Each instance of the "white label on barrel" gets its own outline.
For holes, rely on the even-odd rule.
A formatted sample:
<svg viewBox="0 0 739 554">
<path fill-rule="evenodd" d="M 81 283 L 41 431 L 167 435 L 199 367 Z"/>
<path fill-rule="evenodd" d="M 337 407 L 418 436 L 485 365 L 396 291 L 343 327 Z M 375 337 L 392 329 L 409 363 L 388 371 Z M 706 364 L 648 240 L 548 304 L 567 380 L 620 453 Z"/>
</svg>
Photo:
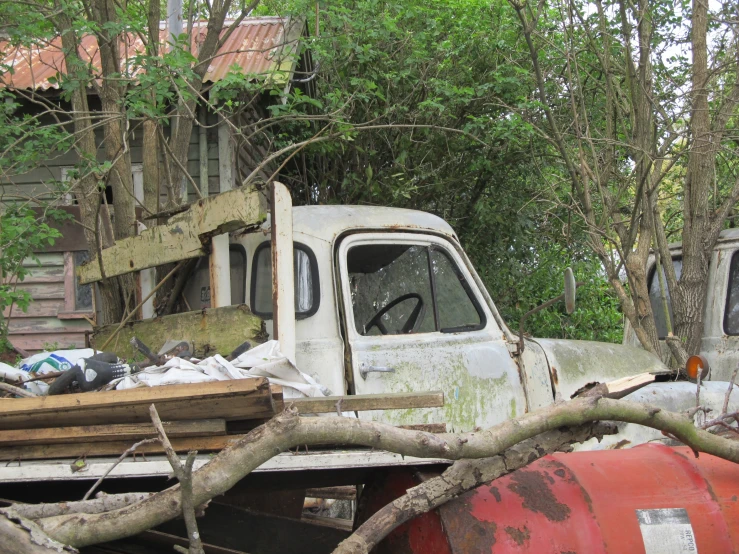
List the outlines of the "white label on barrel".
<svg viewBox="0 0 739 554">
<path fill-rule="evenodd" d="M 666 509 L 635 510 L 640 527 L 646 554 L 698 554 L 695 535 L 686 510 L 682 508 Z"/>
</svg>

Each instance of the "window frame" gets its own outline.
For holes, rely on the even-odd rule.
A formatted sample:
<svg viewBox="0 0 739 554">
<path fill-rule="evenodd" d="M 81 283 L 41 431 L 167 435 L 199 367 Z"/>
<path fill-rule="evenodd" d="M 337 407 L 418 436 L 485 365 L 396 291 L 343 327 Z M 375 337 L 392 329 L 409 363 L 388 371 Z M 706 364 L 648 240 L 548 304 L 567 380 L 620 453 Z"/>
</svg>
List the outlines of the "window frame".
<svg viewBox="0 0 739 554">
<path fill-rule="evenodd" d="M 474 278 L 464 260 L 449 242 L 439 237 L 409 233 L 397 234 L 380 233 L 376 234 L 359 234 L 347 237 L 339 244 L 338 251 L 342 294 L 344 298 L 345 321 L 349 334 L 356 339 L 385 339 L 389 338 L 427 336 L 435 333 L 444 334 L 455 334 L 480 331 L 487 328 L 491 319 L 485 309 L 485 302 L 480 299 L 480 291 L 470 285 Z M 417 246 L 427 247 L 432 299 L 434 308 L 432 312 L 437 330 L 422 333 L 377 335 L 363 335 L 356 328 L 354 317 L 354 308 L 351 296 L 347 258 L 350 248 L 369 245 L 386 244 Z M 438 313 L 436 284 L 431 267 L 431 254 L 433 250 L 438 250 L 449 259 L 455 273 L 481 321 L 476 325 L 439 329 L 440 325 Z"/>
<path fill-rule="evenodd" d="M 653 281 L 656 276 L 656 270 L 657 266 L 656 263 L 652 263 L 648 271 L 647 282 L 648 292 L 651 291 Z M 673 266 L 676 261 L 682 262 L 682 253 L 677 253 L 671 256 L 671 262 Z M 670 295 L 668 300 L 669 304 L 670 314 L 671 317 L 674 317 L 671 304 L 672 300 Z M 658 333 L 658 340 L 665 340 L 667 335 L 663 336 L 659 335 L 659 329 L 657 329 Z M 669 295 L 669 286 L 667 292 Z M 651 301 L 651 293 L 650 296 L 650 303 Z"/>
<path fill-rule="evenodd" d="M 313 303 L 308 311 L 302 312 L 295 312 L 296 320 L 306 319 L 316 314 L 320 306 L 321 301 L 320 286 L 320 275 L 316 256 L 312 249 L 304 243 L 293 241 L 293 250 L 299 250 L 307 255 L 313 279 L 312 286 Z M 249 299 L 252 313 L 265 320 L 271 320 L 273 317 L 273 311 L 261 312 L 255 309 L 256 302 L 257 260 L 262 251 L 267 249 L 271 249 L 271 241 L 268 240 L 260 243 L 255 249 L 252 256 Z"/>
</svg>

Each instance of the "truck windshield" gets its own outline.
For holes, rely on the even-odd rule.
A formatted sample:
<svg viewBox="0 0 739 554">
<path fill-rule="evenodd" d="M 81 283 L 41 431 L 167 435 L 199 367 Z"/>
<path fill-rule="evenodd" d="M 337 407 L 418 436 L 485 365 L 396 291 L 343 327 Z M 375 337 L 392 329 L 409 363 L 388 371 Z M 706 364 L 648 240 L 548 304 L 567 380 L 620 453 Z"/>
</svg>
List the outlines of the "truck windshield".
<svg viewBox="0 0 739 554">
<path fill-rule="evenodd" d="M 354 320 L 357 332 L 366 335 L 469 331 L 484 327 L 484 315 L 458 268 L 448 254 L 439 248 L 419 245 L 393 244 L 356 245 L 348 251 L 347 264 L 350 282 Z"/>
</svg>

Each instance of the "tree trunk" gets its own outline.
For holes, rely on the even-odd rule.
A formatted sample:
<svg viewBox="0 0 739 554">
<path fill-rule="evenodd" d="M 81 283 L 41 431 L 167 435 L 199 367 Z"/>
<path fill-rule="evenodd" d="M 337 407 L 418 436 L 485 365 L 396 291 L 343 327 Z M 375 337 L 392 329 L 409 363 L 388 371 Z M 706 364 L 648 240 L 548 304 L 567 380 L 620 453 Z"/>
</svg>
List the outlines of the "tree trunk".
<svg viewBox="0 0 739 554">
<path fill-rule="evenodd" d="M 684 347 L 688 355 L 699 353 L 704 329 L 705 300 L 708 286 L 708 271 L 711 252 L 719 233 L 712 233 L 713 224 L 709 210 L 709 194 L 713 186 L 715 175 L 715 159 L 720 141 L 712 132 L 707 89 L 709 78 L 707 49 L 708 5 L 702 0 L 693 0 L 691 37 L 693 61 L 692 66 L 692 86 L 691 97 L 692 105 L 690 125 L 692 145 L 688 155 L 688 163 L 684 188 L 684 223 L 682 237 L 682 272 L 675 291 L 671 291 L 672 304 L 675 322 L 675 334 L 684 341 Z M 712 234 L 717 236 L 711 241 Z"/>
<path fill-rule="evenodd" d="M 89 252 L 94 254 L 111 245 L 104 231 L 110 227 L 110 220 L 107 216 L 107 209 L 101 208 L 101 198 L 103 191 L 99 188 L 96 174 L 81 164 L 79 179 L 74 188 L 75 197 L 80 208 L 80 217 Z M 90 112 L 87 97 L 86 82 L 79 82 L 71 94 L 72 110 L 72 117 L 77 144 L 76 148 L 81 160 L 96 158 L 97 146 L 94 131 L 91 125 Z M 97 284 L 102 302 L 100 308 L 102 325 L 118 321 L 123 317 L 122 295 L 119 279 L 104 279 Z M 66 67 L 71 68 L 81 68 L 85 66 L 77 54 L 79 45 L 72 26 L 72 20 L 62 10 L 58 3 L 57 8 L 60 12 L 54 22 L 61 35 Z"/>
</svg>

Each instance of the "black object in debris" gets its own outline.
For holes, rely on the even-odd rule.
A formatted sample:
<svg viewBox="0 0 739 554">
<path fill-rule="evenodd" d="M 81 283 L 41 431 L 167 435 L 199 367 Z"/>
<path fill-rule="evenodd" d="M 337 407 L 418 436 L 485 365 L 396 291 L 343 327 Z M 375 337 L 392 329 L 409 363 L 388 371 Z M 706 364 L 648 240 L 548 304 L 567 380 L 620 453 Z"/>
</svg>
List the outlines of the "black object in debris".
<svg viewBox="0 0 739 554">
<path fill-rule="evenodd" d="M 86 392 L 98 389 L 114 380 L 125 376 L 131 373 L 131 367 L 126 364 L 118 363 L 118 359 L 115 355 L 107 353 L 101 353 L 88 358 L 80 360 L 78 364 L 68 370 L 52 382 L 49 388 L 48 395 L 54 395 L 64 393 L 75 381 L 82 391 Z"/>
</svg>

